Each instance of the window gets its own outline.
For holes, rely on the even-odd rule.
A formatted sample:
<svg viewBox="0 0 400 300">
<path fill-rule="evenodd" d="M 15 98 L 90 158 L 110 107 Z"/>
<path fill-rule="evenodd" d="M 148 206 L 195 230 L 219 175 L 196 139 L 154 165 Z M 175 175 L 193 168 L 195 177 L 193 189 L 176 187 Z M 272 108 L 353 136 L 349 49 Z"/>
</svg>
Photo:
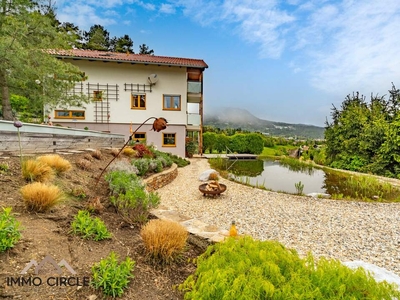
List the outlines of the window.
<svg viewBox="0 0 400 300">
<path fill-rule="evenodd" d="M 93 91 L 93 100 L 96 101 L 102 101 L 103 99 L 103 91 L 101 91 L 95 90 L 97 91 Z"/>
<path fill-rule="evenodd" d="M 131 94 L 131 109 L 146 109 L 146 95 L 144 94 Z"/>
<path fill-rule="evenodd" d="M 181 96 L 179 95 L 163 95 L 163 109 L 166 110 L 181 110 Z"/>
<path fill-rule="evenodd" d="M 71 110 L 56 110 L 55 113 L 55 118 L 73 119 L 85 119 L 85 111 Z"/>
<path fill-rule="evenodd" d="M 135 133 L 132 139 L 135 142 L 141 142 L 141 143 L 146 141 L 146 133 Z"/>
<path fill-rule="evenodd" d="M 163 133 L 163 146 L 171 147 L 175 147 L 176 145 L 176 134 L 174 133 Z"/>
</svg>

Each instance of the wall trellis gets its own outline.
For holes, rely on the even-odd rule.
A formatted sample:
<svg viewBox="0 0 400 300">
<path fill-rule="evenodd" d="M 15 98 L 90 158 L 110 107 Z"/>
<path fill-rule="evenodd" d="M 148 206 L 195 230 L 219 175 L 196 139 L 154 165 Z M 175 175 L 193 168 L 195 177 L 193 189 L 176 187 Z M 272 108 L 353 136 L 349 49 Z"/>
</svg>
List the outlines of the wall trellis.
<svg viewBox="0 0 400 300">
<path fill-rule="evenodd" d="M 85 83 L 81 82 L 76 84 L 69 94 L 73 95 L 82 94 L 87 94 L 88 98 L 93 100 L 94 106 L 94 119 L 96 123 L 109 123 L 110 109 L 110 101 L 112 100 L 119 101 L 119 89 L 118 85 L 94 83 Z"/>
<path fill-rule="evenodd" d="M 152 92 L 152 85 L 150 84 L 140 84 L 128 83 L 124 83 L 124 89 L 125 91 L 136 92 L 140 93 L 141 92 Z"/>
</svg>

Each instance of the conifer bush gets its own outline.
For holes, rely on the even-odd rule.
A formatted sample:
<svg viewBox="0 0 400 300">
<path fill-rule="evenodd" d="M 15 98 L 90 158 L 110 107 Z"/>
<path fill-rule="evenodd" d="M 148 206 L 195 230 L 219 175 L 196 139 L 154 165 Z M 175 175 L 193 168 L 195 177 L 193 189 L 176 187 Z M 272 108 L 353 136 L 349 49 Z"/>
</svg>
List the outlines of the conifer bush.
<svg viewBox="0 0 400 300">
<path fill-rule="evenodd" d="M 25 204 L 28 210 L 38 212 L 44 212 L 46 211 L 63 200 L 64 196 L 61 190 L 57 186 L 51 185 L 47 185 L 39 182 L 35 182 L 24 186 L 21 189 L 21 193 Z"/>
<path fill-rule="evenodd" d="M 383 299 L 387 300 L 400 299 L 400 293 L 396 286 L 383 282 L 377 283 L 371 275 L 362 269 L 353 270 L 343 265 L 339 261 L 322 258 L 316 262 L 310 253 L 306 259 L 301 259 L 295 250 L 288 249 L 278 242 L 274 241 L 256 241 L 249 237 L 243 237 L 238 239 L 230 238 L 223 242 L 208 247 L 205 253 L 198 258 L 196 272 L 188 277 L 184 283 L 179 286 L 180 290 L 185 292 L 185 299 L 201 299 L 205 300 L 234 299 L 310 299 L 317 300 L 333 299 Z"/>
<path fill-rule="evenodd" d="M 168 220 L 155 219 L 149 221 L 141 230 L 140 234 L 144 242 L 146 250 L 147 250 L 152 258 L 159 262 L 168 263 L 172 261 L 182 253 L 186 245 L 188 234 L 187 230 L 181 225 L 179 223 Z"/>
</svg>

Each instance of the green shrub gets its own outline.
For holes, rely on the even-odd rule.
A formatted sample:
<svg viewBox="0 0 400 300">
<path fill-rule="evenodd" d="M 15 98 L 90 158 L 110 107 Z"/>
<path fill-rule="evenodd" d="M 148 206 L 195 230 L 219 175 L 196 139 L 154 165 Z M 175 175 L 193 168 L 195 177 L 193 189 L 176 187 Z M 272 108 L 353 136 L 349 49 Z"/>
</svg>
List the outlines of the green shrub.
<svg viewBox="0 0 400 300">
<path fill-rule="evenodd" d="M 169 153 L 162 152 L 157 150 L 154 150 L 155 155 L 157 158 L 157 159 L 161 161 L 164 168 L 169 167 L 173 164 L 173 162 Z"/>
<path fill-rule="evenodd" d="M 211 154 L 213 150 L 214 150 L 217 138 L 217 134 L 213 132 L 206 132 L 204 133 L 203 134 L 203 152 L 207 151 L 208 149 Z"/>
<path fill-rule="evenodd" d="M 262 136 L 260 135 L 262 134 L 253 133 L 246 134 L 247 147 L 246 152 L 246 153 L 255 154 L 261 154 L 264 148 L 264 141 Z"/>
<path fill-rule="evenodd" d="M 151 160 L 150 166 L 153 172 L 159 173 L 163 171 L 163 165 L 161 160 L 157 159 L 152 159 L 152 162 Z"/>
<path fill-rule="evenodd" d="M 126 222 L 130 224 L 140 223 L 144 223 L 147 221 L 150 209 L 157 207 L 160 201 L 160 197 L 154 193 L 149 193 L 142 187 L 136 187 L 138 188 L 126 191 L 126 193 L 122 193 L 117 196 L 111 196 L 110 200 L 112 204 L 116 207 L 118 213 L 122 218 Z"/>
<path fill-rule="evenodd" d="M 5 173 L 7 173 L 9 171 L 9 167 L 7 163 L 0 163 L 0 174 L 4 172 Z"/>
<path fill-rule="evenodd" d="M 146 158 L 143 158 L 139 159 L 133 159 L 131 163 L 138 169 L 138 176 L 143 176 L 149 171 L 149 167 L 150 159 Z"/>
<path fill-rule="evenodd" d="M 108 168 L 109 172 L 118 170 L 119 171 L 123 171 L 127 173 L 132 173 L 136 174 L 138 173 L 138 169 L 127 160 L 125 159 L 121 159 L 113 162 Z"/>
<path fill-rule="evenodd" d="M 224 134 L 219 134 L 216 136 L 215 149 L 218 153 L 226 152 L 224 151 L 228 150 L 225 148 L 228 147 L 229 143 L 229 137 Z"/>
<path fill-rule="evenodd" d="M 12 248 L 21 237 L 20 228 L 20 224 L 11 213 L 12 209 L 11 207 L 3 208 L 3 210 L 0 214 L 0 253 L 10 248 Z"/>
<path fill-rule="evenodd" d="M 97 217 L 93 218 L 88 211 L 81 210 L 74 218 L 74 220 L 71 224 L 72 230 L 73 233 L 81 236 L 85 239 L 90 239 L 98 241 L 111 238 L 111 233 L 107 229 L 104 223 L 101 219 Z"/>
<path fill-rule="evenodd" d="M 386 282 L 377 283 L 371 275 L 362 269 L 352 270 L 343 265 L 338 260 L 329 260 L 322 258 L 316 263 L 310 253 L 306 259 L 301 259 L 295 251 L 286 248 L 276 241 L 256 241 L 249 237 L 243 237 L 238 239 L 230 238 L 223 242 L 208 247 L 205 253 L 198 258 L 196 273 L 188 277 L 184 283 L 180 285 L 179 289 L 185 292 L 185 299 L 201 299 L 205 300 L 232 299 L 316 299 L 320 300 L 327 299 L 385 299 L 390 300 L 400 297 L 400 293 L 394 285 L 390 285 Z"/>
<path fill-rule="evenodd" d="M 247 144 L 246 135 L 244 134 L 236 134 L 233 136 L 229 137 L 229 146 L 228 146 L 231 151 L 235 153 L 246 153 L 247 148 Z"/>
<path fill-rule="evenodd" d="M 173 162 L 174 163 L 179 167 L 184 167 L 190 164 L 190 161 L 180 157 L 176 155 L 171 155 L 171 159 Z"/>
<path fill-rule="evenodd" d="M 92 276 L 91 285 L 96 289 L 102 289 L 103 293 L 108 296 L 117 297 L 122 296 L 124 290 L 128 284 L 130 279 L 134 277 L 132 273 L 134 268 L 135 262 L 128 257 L 124 261 L 119 264 L 118 261 L 118 256 L 112 251 L 107 258 L 103 259 L 92 267 Z"/>
<path fill-rule="evenodd" d="M 123 194 L 130 190 L 134 190 L 138 187 L 142 187 L 143 189 L 143 185 L 140 181 L 136 174 L 127 172 L 122 170 L 115 170 L 117 171 L 112 171 L 108 173 L 105 177 L 109 184 L 109 188 L 110 188 L 112 194 L 116 195 Z"/>
<path fill-rule="evenodd" d="M 356 155 L 351 156 L 341 155 L 340 155 L 338 160 L 333 161 L 330 166 L 333 168 L 342 169 L 353 171 L 362 171 L 362 168 L 367 165 L 367 161 L 363 158 Z"/>
<path fill-rule="evenodd" d="M 190 158 L 194 156 L 193 155 L 197 153 L 198 149 L 198 144 L 195 140 L 191 139 L 190 139 L 186 141 L 185 148 L 185 152 L 186 152 L 188 157 Z"/>
</svg>

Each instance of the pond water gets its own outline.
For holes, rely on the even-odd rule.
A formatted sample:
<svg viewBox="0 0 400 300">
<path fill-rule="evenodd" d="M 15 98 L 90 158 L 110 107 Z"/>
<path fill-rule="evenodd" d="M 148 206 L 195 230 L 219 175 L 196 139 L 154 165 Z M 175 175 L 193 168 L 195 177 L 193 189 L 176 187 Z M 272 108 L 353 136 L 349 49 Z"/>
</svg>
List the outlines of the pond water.
<svg viewBox="0 0 400 300">
<path fill-rule="evenodd" d="M 400 190 L 387 183 L 382 183 L 376 179 L 365 176 L 355 176 L 348 173 L 326 169 L 315 168 L 311 165 L 301 163 L 297 160 L 293 160 L 286 163 L 278 160 L 237 160 L 215 159 L 214 167 L 220 170 L 224 170 L 228 171 L 230 176 L 237 181 L 245 183 L 254 186 L 264 187 L 273 191 L 285 192 L 294 194 L 298 191 L 295 185 L 299 183 L 303 185 L 302 194 L 318 193 L 322 193 L 336 196 L 340 198 L 365 199 L 383 199 L 391 201 L 400 201 Z"/>
<path fill-rule="evenodd" d="M 268 189 L 275 191 L 281 191 L 291 193 L 295 193 L 297 192 L 295 184 L 300 182 L 304 185 L 303 192 L 304 194 L 313 193 L 328 193 L 325 184 L 326 174 L 323 170 L 310 167 L 296 168 L 282 165 L 279 161 L 265 160 L 256 160 L 252 161 L 233 161 L 227 162 L 227 168 L 232 177 L 236 180 L 248 183 L 254 186 L 261 185 Z"/>
</svg>

